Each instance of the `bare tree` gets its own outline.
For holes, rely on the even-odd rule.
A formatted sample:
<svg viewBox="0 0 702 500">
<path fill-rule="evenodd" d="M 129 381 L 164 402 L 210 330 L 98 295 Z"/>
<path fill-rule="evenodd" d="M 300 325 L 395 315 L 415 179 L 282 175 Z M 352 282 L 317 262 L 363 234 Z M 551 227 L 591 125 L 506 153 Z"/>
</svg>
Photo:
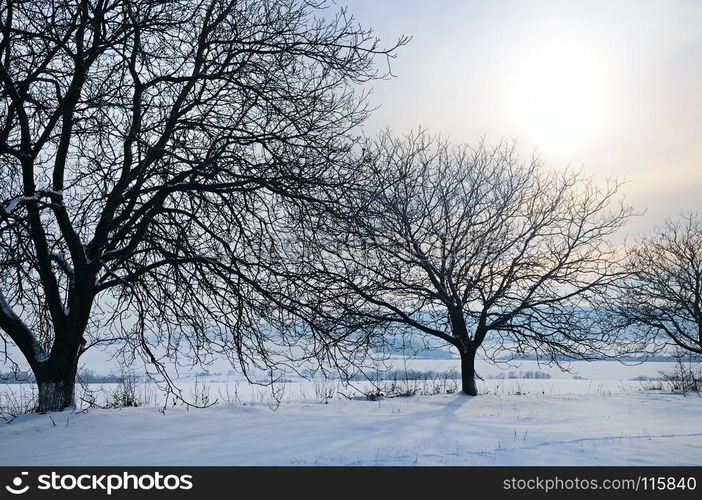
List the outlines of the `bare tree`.
<svg viewBox="0 0 702 500">
<path fill-rule="evenodd" d="M 461 355 L 463 392 L 476 395 L 475 358 L 480 347 L 491 357 L 506 349 L 514 355 L 529 353 L 557 364 L 561 357 L 587 359 L 610 354 L 618 347 L 612 333 L 598 326 L 593 300 L 622 278 L 615 247 L 606 240 L 626 222 L 632 211 L 616 198 L 618 183 L 599 188 L 576 172 L 545 170 L 536 158 L 523 165 L 518 159 L 513 145 L 453 147 L 421 133 L 397 140 L 385 132 L 377 142 L 367 144 L 364 150 L 365 177 L 357 181 L 366 187 L 350 191 L 348 226 L 340 232 L 337 221 L 314 234 L 319 255 L 308 261 L 317 266 L 320 293 L 327 292 L 329 307 L 338 307 L 340 317 L 355 328 L 379 329 L 386 335 L 409 329 L 443 340 L 456 348 Z"/>
<path fill-rule="evenodd" d="M 631 278 L 624 282 L 621 294 L 615 308 L 618 318 L 623 320 L 623 327 L 636 329 L 638 335 L 654 341 L 662 338 L 691 353 L 702 354 L 702 222 L 698 214 L 688 213 L 677 220 L 669 219 L 650 236 L 642 239 L 629 248 L 627 258 Z"/>
<path fill-rule="evenodd" d="M 280 261 L 279 237 L 308 204 L 329 205 L 347 175 L 338 165 L 346 163 L 355 128 L 370 112 L 359 86 L 390 73 L 376 68 L 377 57 L 388 59 L 397 45 L 383 49 L 370 30 L 361 28 L 345 11 L 327 12 L 325 2 L 298 0 L 114 0 L 6 1 L 0 7 L 0 332 L 6 358 L 16 345 L 38 380 L 40 411 L 60 410 L 72 404 L 78 357 L 92 346 L 120 342 L 125 360 L 139 354 L 163 372 L 164 359 L 200 361 L 213 352 L 222 352 L 246 368 L 249 362 L 268 366 L 275 353 L 270 344 L 290 345 L 272 325 L 286 312 L 293 312 L 289 271 Z M 331 346 L 325 339 L 313 354 Z"/>
</svg>

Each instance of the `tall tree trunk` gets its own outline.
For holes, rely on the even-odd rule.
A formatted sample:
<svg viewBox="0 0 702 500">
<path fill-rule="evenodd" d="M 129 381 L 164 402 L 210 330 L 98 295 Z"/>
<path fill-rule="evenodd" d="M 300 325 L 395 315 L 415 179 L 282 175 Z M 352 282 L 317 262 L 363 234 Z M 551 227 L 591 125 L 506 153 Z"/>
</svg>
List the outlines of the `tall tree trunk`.
<svg viewBox="0 0 702 500">
<path fill-rule="evenodd" d="M 63 356 L 53 354 L 51 358 L 34 369 L 34 373 L 38 388 L 38 412 L 43 413 L 57 411 L 62 411 L 67 408 L 75 407 L 75 386 L 78 363 L 78 356 L 77 351 L 75 355 Z"/>
<path fill-rule="evenodd" d="M 461 359 L 462 392 L 471 396 L 475 396 L 478 394 L 475 377 L 475 358 L 476 350 L 467 350 L 460 353 Z"/>
<path fill-rule="evenodd" d="M 475 377 L 475 356 L 480 343 L 470 339 L 462 308 L 458 307 L 449 307 L 449 318 L 452 330 L 452 335 L 458 341 L 454 344 L 458 349 L 460 354 L 461 360 L 462 393 L 472 396 L 478 395 Z"/>
<path fill-rule="evenodd" d="M 74 372 L 60 377 L 37 379 L 38 389 L 38 409 L 40 413 L 56 411 L 62 411 L 67 408 L 71 408 L 75 406 L 75 382 L 76 376 Z"/>
</svg>

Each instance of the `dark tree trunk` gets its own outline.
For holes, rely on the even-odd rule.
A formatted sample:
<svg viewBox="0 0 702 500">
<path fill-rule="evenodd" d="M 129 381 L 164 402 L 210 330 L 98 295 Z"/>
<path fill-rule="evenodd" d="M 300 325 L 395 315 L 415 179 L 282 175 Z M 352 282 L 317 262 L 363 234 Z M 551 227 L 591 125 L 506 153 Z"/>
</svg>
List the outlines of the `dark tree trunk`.
<svg viewBox="0 0 702 500">
<path fill-rule="evenodd" d="M 461 359 L 462 392 L 471 396 L 478 395 L 475 378 L 475 355 L 482 338 L 478 341 L 470 339 L 462 308 L 454 307 L 449 309 L 449 318 L 452 330 L 452 335 L 457 341 L 454 345 L 458 348 Z"/>
<path fill-rule="evenodd" d="M 476 350 L 468 350 L 465 352 L 461 351 L 461 366 L 462 388 L 462 392 L 471 396 L 475 396 L 478 394 L 475 377 L 475 358 Z"/>
<path fill-rule="evenodd" d="M 52 358 L 40 364 L 34 369 L 38 390 L 38 411 L 42 413 L 65 410 L 67 408 L 75 407 L 75 386 L 78 362 L 78 356 L 77 351 L 75 355 L 63 356 L 52 353 Z"/>
<path fill-rule="evenodd" d="M 40 413 L 56 411 L 62 411 L 67 408 L 71 408 L 75 406 L 75 374 L 67 374 L 61 378 L 56 377 L 52 379 L 37 380 L 38 388 L 38 409 Z"/>
</svg>

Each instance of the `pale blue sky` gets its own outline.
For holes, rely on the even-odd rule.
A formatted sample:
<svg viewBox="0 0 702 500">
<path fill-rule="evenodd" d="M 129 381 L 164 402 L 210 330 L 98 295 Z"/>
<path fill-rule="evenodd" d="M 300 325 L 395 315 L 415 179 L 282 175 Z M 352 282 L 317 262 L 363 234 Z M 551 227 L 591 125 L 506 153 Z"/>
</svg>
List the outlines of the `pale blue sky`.
<svg viewBox="0 0 702 500">
<path fill-rule="evenodd" d="M 627 179 L 626 196 L 637 209 L 647 209 L 647 214 L 629 226 L 633 235 L 680 211 L 694 209 L 702 212 L 702 1 L 602 1 L 350 0 L 343 2 L 362 24 L 374 28 L 379 36 L 389 41 L 401 34 L 413 35 L 412 43 L 401 49 L 392 67 L 398 78 L 376 84 L 373 102 L 382 105 L 367 125 L 370 134 L 387 125 L 400 134 L 420 126 L 458 142 L 474 142 L 485 134 L 489 142 L 514 137 L 527 155 L 535 147 L 550 167 L 579 166 L 600 180 L 608 176 Z"/>
</svg>

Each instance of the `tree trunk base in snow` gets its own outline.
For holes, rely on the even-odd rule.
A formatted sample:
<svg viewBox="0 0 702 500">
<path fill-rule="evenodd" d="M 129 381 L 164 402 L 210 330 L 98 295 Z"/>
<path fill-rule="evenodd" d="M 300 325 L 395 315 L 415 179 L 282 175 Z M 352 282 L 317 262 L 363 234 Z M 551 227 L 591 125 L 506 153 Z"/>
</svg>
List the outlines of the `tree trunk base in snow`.
<svg viewBox="0 0 702 500">
<path fill-rule="evenodd" d="M 467 395 L 474 396 L 478 395 L 477 387 L 475 377 L 475 352 L 469 352 L 461 353 L 461 365 L 462 387 L 462 392 Z"/>
<path fill-rule="evenodd" d="M 71 408 L 75 406 L 75 380 L 59 380 L 57 381 L 42 381 L 38 382 L 38 412 L 43 413 L 57 411 L 62 411 L 67 408 Z"/>
<path fill-rule="evenodd" d="M 477 396 L 478 394 L 476 382 L 474 377 L 471 377 L 469 380 L 463 379 L 462 384 L 462 393 L 471 396 Z"/>
</svg>

